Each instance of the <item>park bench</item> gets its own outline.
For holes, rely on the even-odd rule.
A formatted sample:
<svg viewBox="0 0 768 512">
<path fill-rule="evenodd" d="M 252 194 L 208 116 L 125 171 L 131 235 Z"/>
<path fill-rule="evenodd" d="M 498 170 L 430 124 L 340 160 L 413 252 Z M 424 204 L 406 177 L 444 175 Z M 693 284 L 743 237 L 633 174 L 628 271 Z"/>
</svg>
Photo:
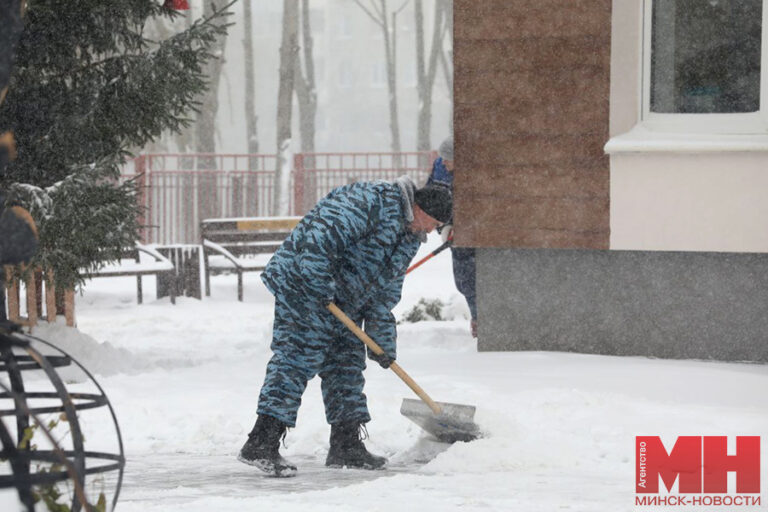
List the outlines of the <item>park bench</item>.
<svg viewBox="0 0 768 512">
<path fill-rule="evenodd" d="M 263 270 L 271 257 L 301 219 L 301 217 L 252 217 L 242 218 L 204 219 L 201 224 L 201 230 L 205 275 L 205 296 L 210 296 L 210 275 L 234 272 L 238 278 L 238 300 L 243 301 L 243 273 Z"/>
<path fill-rule="evenodd" d="M 42 307 L 45 303 L 45 311 L 48 322 L 55 322 L 57 314 L 64 314 L 68 326 L 75 327 L 75 289 L 66 289 L 57 294 L 54 285 L 53 273 L 50 269 L 45 272 L 40 268 L 26 275 L 24 290 L 26 298 L 27 317 L 21 317 L 22 294 L 19 281 L 13 274 L 12 267 L 8 266 L 5 269 L 7 286 L 8 319 L 12 322 L 32 328 L 36 325 L 42 314 Z M 135 276 L 137 280 L 137 300 L 140 305 L 143 301 L 142 284 L 142 276 L 155 275 L 159 282 L 161 278 L 167 279 L 171 303 L 175 304 L 176 286 L 177 280 L 173 263 L 153 248 L 137 243 L 134 247 L 122 252 L 121 260 L 108 262 L 98 270 L 88 274 L 82 269 L 81 274 L 90 278 Z M 4 320 L 4 297 L 0 295 L 0 321 Z M 4 294 L 5 290 L 0 286 L 0 294 Z M 141 254 L 149 256 L 142 259 Z"/>
<path fill-rule="evenodd" d="M 168 278 L 170 283 L 175 283 L 175 268 L 172 262 L 153 248 L 137 242 L 134 248 L 124 251 L 120 260 L 110 262 L 91 274 L 91 278 L 106 277 L 117 277 L 136 276 L 137 282 L 137 299 L 139 305 L 143 303 L 142 276 L 155 275 L 159 282 L 162 277 Z M 169 292 L 171 303 L 175 305 L 175 286 L 171 285 Z M 143 260 L 141 254 L 148 255 Z"/>
</svg>

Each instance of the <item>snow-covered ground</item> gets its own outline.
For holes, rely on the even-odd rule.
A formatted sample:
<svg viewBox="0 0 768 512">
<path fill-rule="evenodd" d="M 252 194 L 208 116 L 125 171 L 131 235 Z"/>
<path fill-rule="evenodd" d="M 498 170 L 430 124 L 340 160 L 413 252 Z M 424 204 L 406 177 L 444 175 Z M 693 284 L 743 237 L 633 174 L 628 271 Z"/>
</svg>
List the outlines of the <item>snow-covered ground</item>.
<svg viewBox="0 0 768 512">
<path fill-rule="evenodd" d="M 398 361 L 436 400 L 477 405 L 476 419 L 486 436 L 474 442 L 445 445 L 428 440 L 419 428 L 399 414 L 401 399 L 412 395 L 396 376 L 372 363 L 366 372 L 366 391 L 372 416 L 367 447 L 390 458 L 390 470 L 373 472 L 324 469 L 329 429 L 325 423 L 318 378 L 309 383 L 296 428 L 290 431 L 282 453 L 299 465 L 299 475 L 292 479 L 270 479 L 234 459 L 255 419 L 256 402 L 269 354 L 272 300 L 255 273 L 246 276 L 244 303 L 237 302 L 234 276 L 214 277 L 212 297 L 201 301 L 181 297 L 174 307 L 166 300 L 153 301 L 154 279 L 145 278 L 145 305 L 136 305 L 134 278 L 97 279 L 89 283 L 77 301 L 78 332 L 59 325 L 39 327 L 34 334 L 60 344 L 94 373 L 114 405 L 123 435 L 128 462 L 117 511 L 300 511 L 416 510 L 423 511 L 638 511 L 634 504 L 634 436 L 659 435 L 668 443 L 680 435 L 760 435 L 768 432 L 768 366 L 535 352 L 519 353 L 479 353 L 469 334 L 466 305 L 453 286 L 449 255 L 446 251 L 407 277 L 398 319 L 422 297 L 448 300 L 450 321 L 400 325 Z M 113 438 L 107 416 L 88 423 L 86 442 L 105 450 Z M 0 510 L 11 510 L 12 491 L 0 490 Z M 440 244 L 435 236 L 421 253 Z"/>
</svg>

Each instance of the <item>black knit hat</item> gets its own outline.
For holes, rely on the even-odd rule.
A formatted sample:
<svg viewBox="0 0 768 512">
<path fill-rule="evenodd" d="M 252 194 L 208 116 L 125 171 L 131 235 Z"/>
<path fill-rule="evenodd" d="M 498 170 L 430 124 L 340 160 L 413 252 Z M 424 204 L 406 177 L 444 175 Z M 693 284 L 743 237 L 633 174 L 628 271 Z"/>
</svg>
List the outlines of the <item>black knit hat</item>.
<svg viewBox="0 0 768 512">
<path fill-rule="evenodd" d="M 452 215 L 452 195 L 448 188 L 443 186 L 429 185 L 415 191 L 414 196 L 414 201 L 423 211 L 436 220 L 442 223 L 450 222 Z"/>
</svg>

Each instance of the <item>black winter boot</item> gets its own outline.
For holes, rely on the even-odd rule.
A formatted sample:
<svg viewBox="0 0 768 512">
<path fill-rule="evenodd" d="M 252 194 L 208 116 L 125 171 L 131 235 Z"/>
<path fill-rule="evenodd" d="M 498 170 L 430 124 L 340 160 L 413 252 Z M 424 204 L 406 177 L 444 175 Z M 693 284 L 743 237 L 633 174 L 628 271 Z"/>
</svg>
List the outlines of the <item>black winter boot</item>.
<svg viewBox="0 0 768 512">
<path fill-rule="evenodd" d="M 255 425 L 238 455 L 238 460 L 246 464 L 254 466 L 273 476 L 280 477 L 286 477 L 295 476 L 297 468 L 281 456 L 278 452 L 281 440 L 285 435 L 287 426 L 275 418 L 264 415 L 259 415 Z"/>
<path fill-rule="evenodd" d="M 326 461 L 326 466 L 333 467 L 343 467 L 363 469 L 383 469 L 387 461 L 384 457 L 374 455 L 367 451 L 362 440 L 367 438 L 367 432 L 363 424 L 353 421 L 335 424 L 331 425 L 330 447 Z"/>
</svg>

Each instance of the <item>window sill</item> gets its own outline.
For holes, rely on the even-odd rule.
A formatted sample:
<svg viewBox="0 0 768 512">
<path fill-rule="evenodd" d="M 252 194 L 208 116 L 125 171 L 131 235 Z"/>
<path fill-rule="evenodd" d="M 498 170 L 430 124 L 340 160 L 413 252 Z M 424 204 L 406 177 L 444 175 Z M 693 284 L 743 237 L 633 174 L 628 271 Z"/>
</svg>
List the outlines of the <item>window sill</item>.
<svg viewBox="0 0 768 512">
<path fill-rule="evenodd" d="M 636 125 L 631 131 L 613 137 L 604 145 L 605 154 L 666 152 L 693 153 L 726 152 L 768 152 L 768 134 L 700 134 L 659 132 L 650 130 L 641 125 Z"/>
</svg>

